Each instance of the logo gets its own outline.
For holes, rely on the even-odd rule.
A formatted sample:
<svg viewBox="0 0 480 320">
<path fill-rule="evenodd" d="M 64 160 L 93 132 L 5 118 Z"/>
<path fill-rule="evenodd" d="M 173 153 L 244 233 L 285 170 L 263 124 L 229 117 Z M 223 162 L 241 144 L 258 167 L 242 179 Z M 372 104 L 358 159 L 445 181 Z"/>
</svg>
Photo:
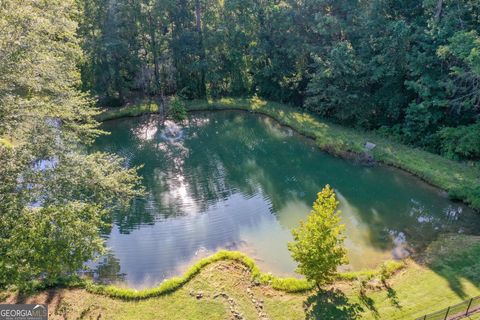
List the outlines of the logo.
<svg viewBox="0 0 480 320">
<path fill-rule="evenodd" d="M 41 304 L 0 304 L 0 320 L 48 320 L 48 309 L 47 305 Z"/>
</svg>

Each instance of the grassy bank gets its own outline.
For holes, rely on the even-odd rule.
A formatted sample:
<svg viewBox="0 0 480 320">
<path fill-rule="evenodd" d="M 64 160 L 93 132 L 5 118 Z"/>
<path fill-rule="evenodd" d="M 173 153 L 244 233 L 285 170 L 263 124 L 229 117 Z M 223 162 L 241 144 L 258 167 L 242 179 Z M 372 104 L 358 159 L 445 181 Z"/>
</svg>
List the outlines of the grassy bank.
<svg viewBox="0 0 480 320">
<path fill-rule="evenodd" d="M 181 277 L 177 277 L 171 278 L 163 282 L 159 286 L 150 289 L 138 290 L 96 284 L 88 282 L 85 285 L 86 290 L 92 293 L 101 294 L 113 298 L 117 298 L 125 300 L 140 300 L 160 296 L 171 293 L 179 289 L 191 280 L 204 269 L 211 264 L 221 261 L 233 261 L 246 267 L 251 276 L 251 280 L 259 284 L 267 285 L 274 289 L 290 293 L 303 292 L 308 291 L 314 288 L 314 283 L 302 279 L 291 277 L 281 278 L 268 273 L 262 273 L 254 261 L 243 253 L 235 251 L 227 251 L 221 250 L 209 257 L 202 259 L 189 268 Z M 404 267 L 404 263 L 395 261 L 387 261 L 378 268 L 373 270 L 368 270 L 355 272 L 341 273 L 337 276 L 339 281 L 353 281 L 360 278 L 368 281 L 374 278 L 388 278 L 400 269 Z"/>
<path fill-rule="evenodd" d="M 4 292 L 0 294 L 1 303 L 49 303 L 50 319 L 234 319 L 238 315 L 246 319 L 414 319 L 428 312 L 438 310 L 463 300 L 467 297 L 480 295 L 478 271 L 480 266 L 480 243 L 478 237 L 459 235 L 446 236 L 431 244 L 420 261 L 409 260 L 404 268 L 382 282 L 381 274 L 365 277 L 361 275 L 358 279 L 347 281 L 339 280 L 335 285 L 320 292 L 314 290 L 292 293 L 274 289 L 272 283 L 255 281 L 261 272 L 247 260 L 247 265 L 243 259 L 215 259 L 204 265 L 183 285 L 177 289 L 161 295 L 142 300 L 131 300 L 113 299 L 107 295 L 90 292 L 82 288 L 70 289 L 54 289 L 26 296 L 11 292 Z"/>
<path fill-rule="evenodd" d="M 199 110 L 219 110 L 238 109 L 266 115 L 273 118 L 279 122 L 292 128 L 304 135 L 314 139 L 320 148 L 333 154 L 346 157 L 365 155 L 364 145 L 366 141 L 374 142 L 377 146 L 369 153 L 375 160 L 407 171 L 417 176 L 431 184 L 447 191 L 452 198 L 462 200 L 475 209 L 480 210 L 480 168 L 452 160 L 415 148 L 385 139 L 372 133 L 352 129 L 332 124 L 310 113 L 281 104 L 253 98 L 251 99 L 222 99 L 214 101 L 196 100 L 187 102 L 187 108 L 192 111 Z M 138 115 L 158 111 L 158 107 L 153 104 L 139 104 L 117 109 L 108 110 L 100 116 L 99 120 L 107 120 L 121 117 Z"/>
<path fill-rule="evenodd" d="M 101 121 L 105 121 L 125 117 L 133 117 L 151 113 L 156 113 L 160 110 L 157 104 L 153 102 L 146 102 L 144 103 L 140 103 L 129 105 L 119 108 L 110 109 L 104 112 L 97 116 L 97 120 Z"/>
</svg>

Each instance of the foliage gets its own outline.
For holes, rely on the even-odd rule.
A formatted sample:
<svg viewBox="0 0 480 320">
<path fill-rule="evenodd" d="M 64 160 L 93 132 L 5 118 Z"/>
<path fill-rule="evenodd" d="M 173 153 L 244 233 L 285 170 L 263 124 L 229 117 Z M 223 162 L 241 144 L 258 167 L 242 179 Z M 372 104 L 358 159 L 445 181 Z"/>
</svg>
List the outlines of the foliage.
<svg viewBox="0 0 480 320">
<path fill-rule="evenodd" d="M 0 7 L 0 135 L 0 287 L 14 285 L 25 289 L 37 281 L 54 283 L 60 278 L 80 269 L 85 261 L 94 258 L 95 254 L 102 251 L 103 242 L 98 231 L 110 212 L 120 206 L 127 205 L 130 198 L 142 194 L 137 188 L 139 181 L 135 168 L 125 169 L 123 160 L 115 156 L 101 153 L 86 155 L 85 148 L 102 132 L 94 118 L 99 112 L 86 94 L 79 91 L 80 75 L 77 65 L 82 60 L 82 53 L 76 33 L 77 25 L 74 19 L 79 13 L 75 1 L 41 1 L 27 2 L 6 0 Z"/>
<path fill-rule="evenodd" d="M 170 105 L 168 111 L 168 116 L 174 120 L 177 121 L 182 121 L 186 119 L 187 117 L 187 111 L 185 105 L 185 104 L 181 99 L 177 97 L 173 97 L 170 102 Z"/>
<path fill-rule="evenodd" d="M 252 259 L 240 252 L 234 251 L 226 251 L 222 250 L 209 257 L 202 259 L 189 268 L 181 277 L 177 277 L 171 278 L 163 282 L 158 286 L 154 288 L 141 290 L 140 291 L 112 286 L 107 286 L 96 284 L 91 282 L 86 284 L 86 289 L 91 292 L 106 295 L 110 297 L 128 300 L 136 300 L 149 298 L 162 295 L 173 292 L 183 286 L 195 276 L 204 268 L 208 265 L 223 260 L 233 260 L 243 264 L 248 267 L 252 275 L 252 279 L 258 279 L 265 283 L 271 282 L 276 284 L 279 289 L 292 292 L 311 289 L 311 285 L 304 280 L 296 279 L 283 279 L 277 278 L 271 275 L 262 274 L 258 267 Z"/>
<path fill-rule="evenodd" d="M 154 113 L 158 113 L 159 109 L 158 104 L 151 102 L 141 102 L 143 103 L 138 103 L 118 108 L 110 108 L 106 110 L 97 116 L 98 121 L 105 121 L 119 118 L 124 117 L 134 117 L 139 116 L 145 114 Z"/>
<path fill-rule="evenodd" d="M 245 318 L 258 318 L 257 310 L 252 303 L 252 297 L 247 291 L 248 287 L 254 295 L 254 299 L 263 304 L 262 310 L 269 319 L 309 319 L 313 317 L 324 319 L 415 319 L 427 313 L 442 309 L 479 294 L 477 265 L 480 260 L 479 241 L 478 237 L 459 234 L 442 237 L 429 245 L 427 265 L 410 260 L 406 262 L 406 267 L 388 280 L 388 288 L 378 287 L 379 281 L 371 281 L 366 284 L 363 301 L 359 298 L 356 282 L 338 283 L 335 287 L 342 290 L 324 290 L 320 292 L 309 291 L 293 293 L 274 290 L 267 285 L 252 286 L 248 272 L 235 262 L 224 261 L 204 269 L 180 289 L 161 296 L 133 302 L 90 293 L 77 287 L 73 290 L 62 288 L 51 289 L 26 296 L 14 291 L 0 293 L 7 303 L 19 303 L 26 300 L 43 301 L 48 297 L 53 297 L 49 303 L 49 309 L 56 310 L 60 302 L 70 305 L 72 309 L 67 316 L 71 318 L 88 318 L 117 319 L 120 313 L 122 319 L 223 319 L 228 318 L 230 310 L 226 302 L 227 296 L 217 294 L 224 294 L 234 300 L 236 310 L 240 310 Z M 430 269 L 430 262 L 454 256 L 453 260 L 441 268 Z M 201 291 L 204 296 L 200 299 L 190 296 Z M 359 313 L 354 314 L 350 312 L 352 306 L 358 306 Z M 468 257 L 459 264 L 453 262 L 462 257 Z M 364 302 L 369 302 L 373 308 L 368 309 Z M 451 286 L 456 282 L 461 286 Z"/>
<path fill-rule="evenodd" d="M 63 275 L 76 272 L 85 261 L 92 258 L 96 254 L 103 251 L 103 242 L 98 235 L 98 227 L 103 225 L 102 221 L 106 215 L 106 211 L 98 207 L 78 202 L 70 202 L 63 206 L 51 206 L 29 210 L 25 210 L 19 215 L 18 219 L 9 232 L 10 236 L 3 243 L 8 249 L 2 257 L 1 263 L 5 268 L 6 273 L 2 273 L 1 283 L 14 283 L 23 288 L 32 284 L 36 280 L 43 277 L 46 284 L 54 284 Z"/>
<path fill-rule="evenodd" d="M 181 95 L 186 98 L 214 98 L 258 95 L 262 98 L 304 107 L 343 124 L 370 129 L 394 130 L 403 142 L 434 152 L 462 159 L 477 159 L 475 153 L 446 150 L 439 131 L 444 127 L 454 128 L 472 125 L 478 120 L 480 99 L 478 83 L 480 22 L 478 1 L 466 0 L 337 1 L 323 0 L 240 1 L 174 0 L 120 0 L 112 2 L 88 0 L 81 2 L 83 13 L 79 17 L 82 46 L 86 54 L 82 67 L 82 86 L 98 95 L 100 103 L 110 106 L 121 105 L 137 97 Z M 464 141 L 467 150 L 476 147 Z"/>
<path fill-rule="evenodd" d="M 82 1 L 83 14 L 79 17 L 82 46 L 86 53 L 82 69 L 82 86 L 98 95 L 101 103 L 111 106 L 124 103 L 131 98 L 180 94 L 187 98 L 195 98 L 256 95 L 266 99 L 305 106 L 319 114 L 343 123 L 368 129 L 393 128 L 404 142 L 452 157 L 450 150 L 445 150 L 439 131 L 444 127 L 455 128 L 474 124 L 479 116 L 478 59 L 478 3 L 472 0 L 374 1 L 363 2 L 316 0 L 302 2 L 291 0 L 257 2 L 233 0 L 219 2 L 202 0 L 164 1 L 120 0 L 112 3 L 96 0 Z M 457 158 L 477 159 L 473 152 L 453 154 Z"/>
<path fill-rule="evenodd" d="M 0 207 L 0 285 L 25 285 L 34 278 L 45 277 L 49 281 L 74 269 L 74 265 L 62 264 L 42 275 L 38 273 L 40 264 L 56 263 L 55 257 L 32 258 L 33 264 L 21 267 L 18 256 L 9 256 L 14 238 L 29 239 L 29 230 L 18 226 L 19 220 L 29 224 L 35 215 L 39 223 L 38 235 L 48 231 L 44 221 L 52 219 L 65 223 L 55 212 L 62 212 L 79 227 L 95 207 L 102 219 L 93 218 L 91 228 L 97 231 L 104 216 L 140 194 L 135 169 L 126 169 L 122 160 L 115 156 L 99 153 L 87 156 L 85 150 L 101 132 L 95 119 L 99 114 L 87 92 L 92 92 L 100 103 L 110 107 L 123 105 L 136 98 L 162 98 L 176 94 L 191 98 L 253 95 L 298 105 L 296 110 L 256 98 L 240 100 L 224 99 L 213 103 L 192 101 L 190 106 L 225 108 L 236 107 L 266 114 L 314 139 L 320 147 L 336 154 L 361 154 L 365 140 L 378 144 L 372 153 L 376 160 L 402 168 L 448 191 L 452 197 L 465 200 L 475 208 L 480 208 L 480 188 L 477 168 L 442 158 L 427 152 L 388 141 L 368 132 L 348 130 L 324 121 L 298 108 L 305 106 L 319 115 L 356 127 L 393 132 L 405 143 L 459 159 L 478 159 L 480 17 L 478 0 L 331 1 L 327 0 L 296 1 L 292 0 L 270 1 L 143 0 L 25 1 L 5 0 L 0 6 Z M 99 249 L 98 243 L 89 238 L 83 252 L 70 251 L 72 261 L 78 264 Z M 154 103 L 111 111 L 110 116 L 147 113 L 159 108 Z M 59 249 L 60 238 L 49 241 L 36 236 L 29 245 L 40 252 L 43 245 L 58 249 L 61 257 L 68 253 Z M 13 278 L 8 272 L 19 269 Z"/>
<path fill-rule="evenodd" d="M 441 139 L 441 144 L 442 152 L 451 158 L 469 158 L 480 159 L 480 121 L 478 123 L 466 126 L 461 126 L 454 128 L 450 127 L 444 128 L 438 132 Z"/>
<path fill-rule="evenodd" d="M 288 247 L 291 252 L 293 259 L 298 262 L 297 272 L 304 275 L 308 281 L 313 281 L 319 286 L 333 282 L 336 276 L 338 267 L 347 262 L 346 257 L 346 250 L 343 245 L 344 237 L 342 233 L 344 226 L 339 224 L 340 220 L 339 211 L 336 210 L 338 203 L 333 190 L 328 184 L 322 191 L 318 193 L 317 199 L 313 205 L 313 209 L 305 221 L 301 221 L 299 227 L 292 230 L 294 241 L 288 244 Z"/>
<path fill-rule="evenodd" d="M 353 272 L 343 272 L 338 274 L 337 278 L 338 280 L 353 281 L 360 278 L 368 280 L 375 279 L 373 278 L 387 279 L 391 277 L 398 271 L 406 267 L 406 263 L 404 261 L 400 261 L 388 260 L 375 269 L 365 270 Z"/>
</svg>

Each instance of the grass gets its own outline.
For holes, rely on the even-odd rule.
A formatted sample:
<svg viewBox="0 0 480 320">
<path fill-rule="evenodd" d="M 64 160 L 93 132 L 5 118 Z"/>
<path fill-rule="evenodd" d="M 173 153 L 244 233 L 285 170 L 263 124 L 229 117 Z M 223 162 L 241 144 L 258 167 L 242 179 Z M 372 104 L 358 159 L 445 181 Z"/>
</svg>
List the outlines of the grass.
<svg viewBox="0 0 480 320">
<path fill-rule="evenodd" d="M 466 235 L 450 235 L 433 242 L 421 256 L 403 263 L 389 262 L 375 270 L 341 274 L 335 284 L 321 292 L 312 290 L 313 284 L 301 279 L 291 278 L 279 278 L 273 275 L 260 272 L 253 260 L 238 252 L 222 251 L 195 264 L 183 276 L 170 279 L 155 288 L 138 291 L 110 286 L 87 284 L 84 289 L 54 290 L 51 295 L 61 297 L 57 300 L 65 303 L 72 317 L 86 318 L 143 319 L 163 318 L 174 319 L 217 319 L 234 318 L 240 315 L 248 319 L 264 318 L 281 319 L 412 319 L 457 303 L 469 297 L 480 295 L 480 238 Z M 369 132 L 358 131 L 332 124 L 309 113 L 280 104 L 254 99 L 223 99 L 216 101 L 187 101 L 187 109 L 191 111 L 210 110 L 242 110 L 267 115 L 305 135 L 314 139 L 321 149 L 343 157 L 364 156 L 363 144 L 370 140 L 378 146 L 369 154 L 376 160 L 408 171 L 436 186 L 449 191 L 451 196 L 463 200 L 476 209 L 480 209 L 480 172 L 478 168 L 388 140 Z M 140 104 L 103 112 L 101 120 L 137 115 L 159 111 L 153 106 Z M 50 297 L 47 292 L 26 297 L 29 302 L 41 302 Z M 18 296 L 13 293 L 7 296 L 6 301 L 20 301 Z M 52 308 L 61 315 L 62 308 L 53 303 Z M 474 315 L 470 319 L 480 318 Z"/>
<path fill-rule="evenodd" d="M 129 105 L 123 107 L 110 109 L 107 111 L 100 114 L 96 119 L 100 121 L 105 121 L 125 117 L 133 117 L 151 113 L 157 113 L 159 110 L 158 104 L 151 102 L 145 102 Z"/>
<path fill-rule="evenodd" d="M 6 148 L 7 149 L 12 149 L 13 147 L 13 145 L 11 141 L 5 138 L 0 138 L 0 146 L 2 146 Z"/>
<path fill-rule="evenodd" d="M 261 273 L 258 267 L 253 260 L 241 252 L 221 250 L 214 254 L 197 262 L 186 271 L 183 276 L 169 279 L 163 282 L 157 287 L 138 291 L 133 289 L 121 288 L 114 286 L 107 286 L 91 283 L 87 283 L 86 287 L 87 291 L 108 296 L 112 298 L 119 298 L 125 300 L 139 300 L 164 295 L 172 292 L 180 288 L 188 282 L 203 269 L 207 266 L 218 261 L 230 260 L 241 264 L 248 268 L 252 278 L 264 284 L 271 284 L 273 288 L 280 289 L 289 292 L 305 291 L 313 288 L 313 284 L 303 279 L 291 278 L 279 278 L 269 274 L 265 274 Z"/>
<path fill-rule="evenodd" d="M 421 259 L 407 261 L 405 267 L 392 273 L 388 279 L 382 278 L 382 271 L 367 277 L 349 281 L 341 280 L 320 292 L 314 290 L 292 293 L 273 288 L 273 282 L 263 283 L 253 280 L 262 273 L 253 264 L 245 263 L 243 254 L 234 253 L 235 259 L 211 259 L 210 263 L 202 265 L 188 281 L 174 291 L 140 300 L 130 300 L 114 299 L 106 295 L 91 292 L 81 288 L 48 290 L 25 296 L 12 292 L 4 292 L 0 294 L 0 303 L 49 303 L 50 319 L 228 319 L 240 315 L 246 319 L 414 319 L 426 313 L 436 311 L 461 301 L 467 297 L 480 295 L 478 273 L 480 257 L 480 242 L 478 237 L 461 235 L 450 235 L 441 238 L 430 245 Z M 473 315 L 469 319 L 479 319 Z M 224 253 L 216 257 L 225 257 Z M 383 268 L 383 272 L 392 266 Z"/>
<path fill-rule="evenodd" d="M 313 138 L 321 149 L 336 155 L 344 157 L 365 157 L 364 145 L 367 140 L 377 145 L 369 154 L 375 160 L 407 171 L 419 177 L 425 181 L 448 192 L 451 198 L 464 201 L 475 209 L 480 210 L 480 169 L 472 165 L 448 159 L 422 150 L 391 141 L 373 133 L 344 127 L 330 123 L 308 112 L 282 104 L 262 100 L 257 98 L 241 99 L 226 98 L 213 101 L 199 100 L 187 101 L 186 106 L 189 111 L 212 110 L 243 110 L 268 116 L 308 137 Z M 158 107 L 154 104 L 149 103 L 126 106 L 122 108 L 109 110 L 100 115 L 99 120 L 105 120 L 128 116 L 135 116 L 152 112 L 158 112 Z"/>
<path fill-rule="evenodd" d="M 302 292 L 312 290 L 315 284 L 304 279 L 291 277 L 283 278 L 277 277 L 269 273 L 262 273 L 253 259 L 242 253 L 237 251 L 229 251 L 221 250 L 216 253 L 206 258 L 200 260 L 192 266 L 180 277 L 171 278 L 163 282 L 158 286 L 150 289 L 138 290 L 117 287 L 112 285 L 107 286 L 90 282 L 86 282 L 85 286 L 86 290 L 92 293 L 104 295 L 113 298 L 117 298 L 125 300 L 141 300 L 168 294 L 177 290 L 183 286 L 196 276 L 203 269 L 209 265 L 221 261 L 229 260 L 244 265 L 251 275 L 251 280 L 269 286 L 274 289 L 290 293 Z M 397 271 L 404 267 L 404 263 L 396 261 L 387 261 L 375 270 L 371 270 L 343 273 L 338 274 L 338 280 L 348 281 L 352 281 L 360 278 L 369 280 L 378 277 L 389 278 Z"/>
</svg>

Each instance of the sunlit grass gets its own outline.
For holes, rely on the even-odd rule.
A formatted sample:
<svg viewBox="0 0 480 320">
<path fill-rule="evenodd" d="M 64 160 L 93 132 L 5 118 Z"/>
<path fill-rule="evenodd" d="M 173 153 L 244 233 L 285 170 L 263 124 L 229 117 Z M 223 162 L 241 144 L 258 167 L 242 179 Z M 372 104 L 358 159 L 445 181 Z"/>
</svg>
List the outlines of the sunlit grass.
<svg viewBox="0 0 480 320">
<path fill-rule="evenodd" d="M 461 162 L 455 161 L 415 148 L 391 141 L 371 132 L 352 129 L 333 124 L 321 118 L 306 112 L 298 111 L 298 109 L 274 102 L 264 101 L 256 97 L 249 99 L 222 99 L 215 101 L 195 100 L 187 102 L 188 110 L 204 110 L 239 109 L 267 115 L 305 135 L 316 140 L 317 144 L 321 149 L 340 156 L 365 156 L 364 144 L 368 141 L 375 143 L 377 147 L 369 153 L 377 161 L 403 169 L 438 187 L 448 191 L 450 196 L 455 199 L 463 200 L 476 209 L 480 209 L 480 168 Z"/>
<path fill-rule="evenodd" d="M 105 121 L 118 118 L 125 117 L 130 117 L 139 116 L 143 114 L 156 113 L 160 110 L 157 104 L 153 102 L 145 102 L 126 106 L 120 108 L 110 109 L 105 111 L 96 118 L 100 121 Z"/>
<path fill-rule="evenodd" d="M 0 146 L 2 146 L 8 149 L 12 149 L 13 147 L 13 143 L 9 140 L 5 138 L 0 138 Z"/>
</svg>

